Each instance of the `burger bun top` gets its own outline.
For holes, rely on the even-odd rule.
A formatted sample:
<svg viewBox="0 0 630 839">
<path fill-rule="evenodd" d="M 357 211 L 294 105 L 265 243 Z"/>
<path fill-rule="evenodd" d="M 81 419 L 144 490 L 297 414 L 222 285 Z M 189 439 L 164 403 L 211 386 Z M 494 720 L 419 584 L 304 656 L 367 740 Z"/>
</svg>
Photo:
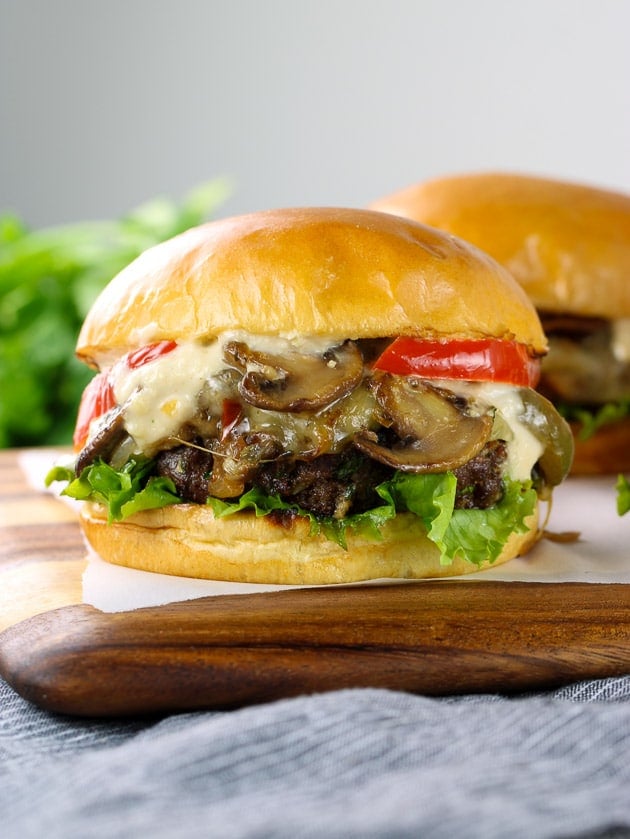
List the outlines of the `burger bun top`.
<svg viewBox="0 0 630 839">
<path fill-rule="evenodd" d="M 117 354 L 160 340 L 212 340 L 228 330 L 243 330 L 253 334 L 286 337 L 303 336 L 360 339 L 403 335 L 442 338 L 492 337 L 516 340 L 528 346 L 533 354 L 543 354 L 548 346 L 535 310 L 522 289 L 504 268 L 478 249 L 452 236 L 409 220 L 374 211 L 334 208 L 306 208 L 268 211 L 214 221 L 189 230 L 144 252 L 111 281 L 92 305 L 78 338 L 77 356 L 95 367 L 103 356 Z"/>
<path fill-rule="evenodd" d="M 371 208 L 416 220 L 459 236 L 481 248 L 507 268 L 524 288 L 539 310 L 612 319 L 630 317 L 630 195 L 580 184 L 519 174 L 499 173 L 474 173 L 437 178 L 414 185 L 373 202 Z"/>
</svg>

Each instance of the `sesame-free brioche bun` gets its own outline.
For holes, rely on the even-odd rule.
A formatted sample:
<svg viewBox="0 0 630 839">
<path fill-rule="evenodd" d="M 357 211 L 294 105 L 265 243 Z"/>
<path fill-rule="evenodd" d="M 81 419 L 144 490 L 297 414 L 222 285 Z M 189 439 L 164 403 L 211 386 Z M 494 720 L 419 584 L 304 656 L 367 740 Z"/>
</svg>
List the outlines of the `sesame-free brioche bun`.
<svg viewBox="0 0 630 839">
<path fill-rule="evenodd" d="M 77 356 L 95 367 L 100 357 L 115 355 L 160 339 L 212 339 L 228 330 L 243 330 L 254 334 L 276 336 L 325 336 L 356 339 L 404 335 L 434 337 L 492 337 L 516 340 L 528 346 L 534 355 L 546 352 L 547 344 L 536 313 L 523 291 L 507 272 L 489 257 L 459 239 L 407 220 L 367 210 L 313 208 L 269 211 L 215 221 L 190 230 L 145 252 L 114 278 L 96 300 L 83 325 L 77 343 Z"/>
<path fill-rule="evenodd" d="M 237 515 L 216 519 L 211 509 L 203 505 L 183 504 L 138 513 L 124 523 L 108 523 L 106 509 L 99 504 L 89 503 L 82 508 L 81 523 L 90 545 L 104 559 L 114 564 L 170 575 L 237 582 L 297 585 L 336 584 L 375 579 L 414 579 L 444 577 L 472 573 L 492 566 L 488 561 L 479 566 L 458 557 L 449 565 L 441 565 L 439 549 L 427 538 L 425 529 L 416 516 L 410 513 L 399 514 L 382 527 L 382 540 L 369 540 L 348 532 L 346 550 L 322 536 L 309 534 L 310 522 L 296 517 L 289 523 L 274 523 L 267 517 Z M 538 507 L 526 521 L 529 528 L 525 533 L 512 533 L 493 565 L 499 565 L 529 550 L 541 534 L 538 529 Z"/>
<path fill-rule="evenodd" d="M 566 181 L 506 173 L 474 173 L 430 179 L 373 201 L 370 208 L 409 218 L 454 234 L 482 249 L 507 268 L 527 292 L 539 310 L 616 319 L 630 316 L 630 195 Z"/>
</svg>

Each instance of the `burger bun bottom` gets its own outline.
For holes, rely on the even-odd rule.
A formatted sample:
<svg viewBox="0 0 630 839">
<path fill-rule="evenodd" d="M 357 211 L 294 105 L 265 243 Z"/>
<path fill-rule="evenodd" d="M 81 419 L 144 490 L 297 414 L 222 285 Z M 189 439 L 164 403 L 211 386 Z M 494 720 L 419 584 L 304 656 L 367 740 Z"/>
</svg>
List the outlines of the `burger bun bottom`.
<svg viewBox="0 0 630 839">
<path fill-rule="evenodd" d="M 439 550 L 427 537 L 422 523 L 411 513 L 399 514 L 382 527 L 382 540 L 372 540 L 348 532 L 346 550 L 320 535 L 311 535 L 309 521 L 295 517 L 286 525 L 247 512 L 216 519 L 209 507 L 190 504 L 181 504 L 139 513 L 121 523 L 108 523 L 106 509 L 97 503 L 86 503 L 81 514 L 81 523 L 87 540 L 99 556 L 108 562 L 136 569 L 170 575 L 223 581 L 286 585 L 340 584 L 375 579 L 420 579 L 462 575 L 500 564 L 526 552 L 539 537 L 537 511 L 527 520 L 528 532 L 512 534 L 499 557 L 492 563 L 486 562 L 479 566 L 458 557 L 449 565 L 441 565 Z"/>
</svg>

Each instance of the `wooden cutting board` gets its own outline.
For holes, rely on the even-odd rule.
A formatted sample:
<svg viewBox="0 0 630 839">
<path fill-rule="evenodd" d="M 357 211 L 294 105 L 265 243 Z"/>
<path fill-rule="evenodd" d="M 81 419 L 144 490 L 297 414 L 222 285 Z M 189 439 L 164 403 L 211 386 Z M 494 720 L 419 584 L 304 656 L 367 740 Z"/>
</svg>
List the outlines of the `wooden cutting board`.
<svg viewBox="0 0 630 839">
<path fill-rule="evenodd" d="M 582 679 L 630 673 L 630 585 L 444 581 L 282 591 L 262 594 L 212 597 L 118 613 L 104 613 L 82 602 L 81 577 L 87 561 L 75 513 L 53 496 L 30 489 L 19 465 L 19 452 L 0 452 L 0 674 L 20 695 L 46 709 L 75 715 L 116 716 L 241 706 L 304 693 L 359 686 L 381 687 L 437 695 L 471 692 L 511 692 L 550 688 Z"/>
</svg>

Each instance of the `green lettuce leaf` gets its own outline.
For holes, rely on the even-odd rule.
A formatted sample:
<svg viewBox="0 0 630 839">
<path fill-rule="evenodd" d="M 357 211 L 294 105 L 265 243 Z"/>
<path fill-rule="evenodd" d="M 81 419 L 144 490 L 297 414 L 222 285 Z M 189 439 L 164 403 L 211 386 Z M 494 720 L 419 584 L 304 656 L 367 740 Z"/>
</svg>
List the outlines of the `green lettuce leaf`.
<svg viewBox="0 0 630 839">
<path fill-rule="evenodd" d="M 347 531 L 351 530 L 368 538 L 381 539 L 381 528 L 387 519 L 395 518 L 396 510 L 390 499 L 386 504 L 362 513 L 356 514 L 340 519 L 319 517 L 295 504 L 288 503 L 275 495 L 268 495 L 259 488 L 255 487 L 244 493 L 237 501 L 227 501 L 209 497 L 207 503 L 219 518 L 249 509 L 253 510 L 256 516 L 264 516 L 274 511 L 287 511 L 308 519 L 310 523 L 310 535 L 321 534 L 347 550 Z"/>
<path fill-rule="evenodd" d="M 616 487 L 617 491 L 617 511 L 620 516 L 624 515 L 630 511 L 630 483 L 624 475 L 619 475 L 617 481 Z"/>
<path fill-rule="evenodd" d="M 421 518 L 427 530 L 427 536 L 440 550 L 441 563 L 448 566 L 457 556 L 478 565 L 487 560 L 493 562 L 498 558 L 509 536 L 514 532 L 523 533 L 528 529 L 524 521 L 534 511 L 537 495 L 530 482 L 505 481 L 503 498 L 498 504 L 487 509 L 454 509 L 456 485 L 456 477 L 451 473 L 432 475 L 404 475 L 399 473 L 386 485 L 382 485 L 380 490 L 387 486 L 393 497 L 397 510 L 409 510 Z"/>
<path fill-rule="evenodd" d="M 46 477 L 46 486 L 56 481 L 69 481 L 61 495 L 84 501 L 94 501 L 102 504 L 108 509 L 108 522 L 121 521 L 142 510 L 159 508 L 181 502 L 173 482 L 168 478 L 152 476 L 153 461 L 139 458 L 129 460 L 119 471 L 100 460 L 82 470 L 81 474 L 76 478 L 73 470 L 60 466 L 53 467 Z"/>
<path fill-rule="evenodd" d="M 579 439 L 583 441 L 589 439 L 602 427 L 630 416 L 630 400 L 626 399 L 618 402 L 607 403 L 595 409 L 562 403 L 558 407 L 559 412 L 568 421 L 573 421 L 580 424 L 578 435 Z"/>
<path fill-rule="evenodd" d="M 321 534 L 347 550 L 347 533 L 352 532 L 369 539 L 380 540 L 382 526 L 401 512 L 411 512 L 421 520 L 429 538 L 439 548 L 441 563 L 448 566 L 458 556 L 476 565 L 497 559 L 512 532 L 526 532 L 525 520 L 534 510 L 537 494 L 530 483 L 506 481 L 503 498 L 496 506 L 483 510 L 455 510 L 456 478 L 452 473 L 432 475 L 413 475 L 396 473 L 393 478 L 377 487 L 377 492 L 383 502 L 370 510 L 340 519 L 324 518 L 254 487 L 234 501 L 209 498 L 207 504 L 218 518 L 249 510 L 257 516 L 264 516 L 276 511 L 286 511 L 309 520 L 311 535 Z M 55 481 L 69 481 L 62 494 L 81 500 L 98 501 L 107 507 L 109 521 L 120 521 L 141 510 L 161 507 L 181 502 L 171 480 L 152 475 L 153 461 L 133 458 L 118 471 L 100 460 L 83 470 L 78 478 L 71 469 L 57 466 L 47 476 L 47 485 Z"/>
</svg>

